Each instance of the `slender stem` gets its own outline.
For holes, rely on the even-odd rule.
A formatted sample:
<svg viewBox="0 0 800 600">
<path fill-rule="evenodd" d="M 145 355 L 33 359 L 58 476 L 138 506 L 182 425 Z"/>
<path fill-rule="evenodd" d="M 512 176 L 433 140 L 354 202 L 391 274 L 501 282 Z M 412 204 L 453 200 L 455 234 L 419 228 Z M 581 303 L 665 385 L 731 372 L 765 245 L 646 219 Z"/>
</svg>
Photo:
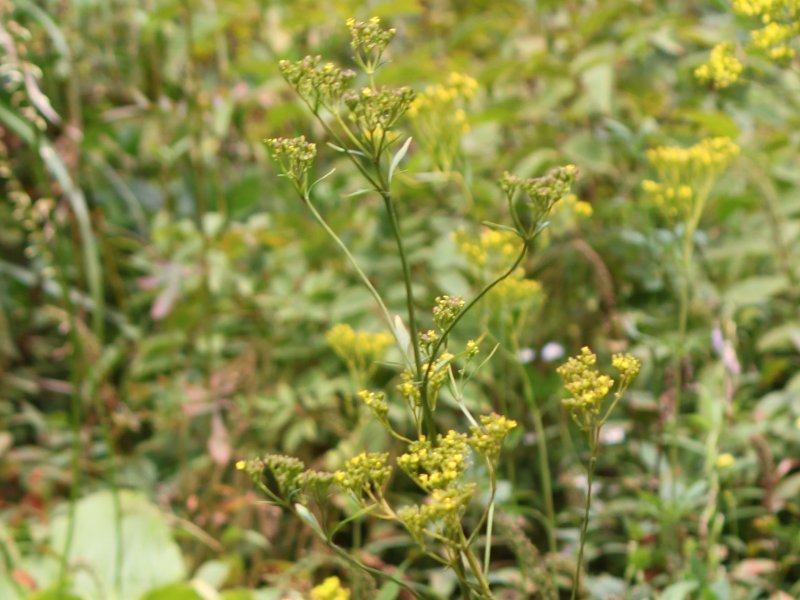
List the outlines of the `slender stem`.
<svg viewBox="0 0 800 600">
<path fill-rule="evenodd" d="M 545 429 L 544 428 L 541 408 L 536 401 L 529 377 L 524 366 L 518 359 L 519 349 L 518 344 L 514 338 L 514 347 L 515 355 L 510 359 L 517 371 L 523 387 L 523 395 L 530 409 L 535 430 L 541 483 L 546 516 L 548 525 L 547 530 L 548 548 L 551 553 L 555 553 L 557 550 L 555 537 L 556 521 L 553 498 L 552 485 L 552 477 L 549 465 L 549 459 Z"/>
<path fill-rule="evenodd" d="M 384 200 L 397 246 L 402 268 L 406 295 L 406 300 L 409 323 L 409 332 L 417 375 L 418 379 L 422 373 L 422 362 L 419 345 L 418 327 L 416 319 L 411 274 L 401 234 L 397 212 L 388 189 L 381 192 Z M 435 440 L 436 431 L 431 404 L 423 395 L 422 399 L 423 421 L 428 439 Z M 432 362 L 428 366 L 428 372 Z"/>
<path fill-rule="evenodd" d="M 484 558 L 483 573 L 486 578 L 489 574 L 492 545 L 493 527 L 495 504 L 494 499 L 492 499 L 489 505 L 488 516 L 486 528 L 486 542 L 484 550 Z"/>
<path fill-rule="evenodd" d="M 438 339 L 431 352 L 428 366 L 425 372 L 421 388 L 421 393 L 424 403 L 427 396 L 427 390 L 432 366 L 436 359 L 438 352 L 450 333 L 460 320 L 493 288 L 507 278 L 515 271 L 527 254 L 529 242 L 524 240 L 522 250 L 510 268 L 488 284 L 460 311 Z"/>
<path fill-rule="evenodd" d="M 692 212 L 686 221 L 682 246 L 682 280 L 679 292 L 678 345 L 675 358 L 675 392 L 673 405 L 672 426 L 673 441 L 670 445 L 670 457 L 672 477 L 671 485 L 672 491 L 672 501 L 676 499 L 677 489 L 678 459 L 677 426 L 680 414 L 682 395 L 682 390 L 684 386 L 683 373 L 683 364 L 686 354 L 686 340 L 688 325 L 688 314 L 691 297 L 692 273 L 692 265 L 694 250 L 694 236 L 705 201 L 705 194 L 700 193 Z"/>
<path fill-rule="evenodd" d="M 457 577 L 462 596 L 462 600 L 471 600 L 472 596 L 471 592 L 469 588 L 462 560 L 460 555 L 457 555 L 452 565 Z"/>
<path fill-rule="evenodd" d="M 382 298 L 379 293 L 360 266 L 346 245 L 325 220 L 313 204 L 307 195 L 303 195 L 303 200 L 305 204 L 319 224 L 334 241 L 344 253 L 359 277 L 370 292 L 378 305 L 384 317 L 398 344 L 400 343 L 394 328 L 391 316 Z"/>
<path fill-rule="evenodd" d="M 472 572 L 478 583 L 482 592 L 486 598 L 492 598 L 491 590 L 487 580 L 484 576 L 482 568 L 477 559 L 467 544 L 465 539 L 465 544 L 460 553 L 465 556 Z"/>
<path fill-rule="evenodd" d="M 591 504 L 593 479 L 597 457 L 599 442 L 599 436 L 600 428 L 595 426 L 591 434 L 590 445 L 591 443 L 591 457 L 587 477 L 587 490 L 584 510 L 584 514 L 580 537 L 579 550 L 571 596 L 571 600 L 576 600 L 580 586 L 580 582 L 586 537 L 588 528 L 589 515 Z"/>
</svg>

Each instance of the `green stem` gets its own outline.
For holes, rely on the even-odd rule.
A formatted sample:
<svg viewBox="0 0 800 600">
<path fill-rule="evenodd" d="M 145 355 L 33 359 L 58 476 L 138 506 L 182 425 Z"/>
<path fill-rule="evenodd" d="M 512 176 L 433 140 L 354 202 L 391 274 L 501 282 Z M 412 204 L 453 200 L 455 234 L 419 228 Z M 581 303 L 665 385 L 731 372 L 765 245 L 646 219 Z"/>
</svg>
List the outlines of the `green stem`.
<svg viewBox="0 0 800 600">
<path fill-rule="evenodd" d="M 672 491 L 672 500 L 674 501 L 677 493 L 678 461 L 677 427 L 681 409 L 682 391 L 684 385 L 683 376 L 683 364 L 686 354 L 686 341 L 688 325 L 688 312 L 691 299 L 692 265 L 694 250 L 694 236 L 705 202 L 706 194 L 701 192 L 698 197 L 691 213 L 685 223 L 684 237 L 682 243 L 682 280 L 679 293 L 678 343 L 675 359 L 675 391 L 672 420 L 672 432 L 673 438 L 670 445 L 670 457 L 672 477 L 671 485 Z"/>
<path fill-rule="evenodd" d="M 438 339 L 431 352 L 427 369 L 425 371 L 421 388 L 421 393 L 423 400 L 424 405 L 427 399 L 427 391 L 431 369 L 437 358 L 438 352 L 452 330 L 465 315 L 493 288 L 507 278 L 515 271 L 527 254 L 529 242 L 523 240 L 523 246 L 519 255 L 510 268 L 488 284 L 460 311 Z"/>
<path fill-rule="evenodd" d="M 493 598 L 487 579 L 484 576 L 482 568 L 477 559 L 469 547 L 470 546 L 466 546 L 461 549 L 461 553 L 465 556 L 470 567 L 471 572 L 475 577 L 485 598 Z"/>
<path fill-rule="evenodd" d="M 401 344 L 396 333 L 390 313 L 379 293 L 360 266 L 346 245 L 325 220 L 313 204 L 308 196 L 301 193 L 303 201 L 314 217 L 319 224 L 341 249 L 349 261 L 359 277 L 372 295 L 379 307 L 384 317 L 398 344 Z"/>
<path fill-rule="evenodd" d="M 518 343 L 514 341 L 515 356 L 511 357 L 511 361 L 518 372 L 523 388 L 523 395 L 530 409 L 535 430 L 540 474 L 540 479 L 548 527 L 547 528 L 548 548 L 551 553 L 557 552 L 555 536 L 556 522 L 552 489 L 552 476 L 550 471 L 546 435 L 543 423 L 543 417 L 541 409 L 536 401 L 528 375 L 523 364 L 518 361 L 519 350 Z"/>
<path fill-rule="evenodd" d="M 571 600 L 576 600 L 580 586 L 580 582 L 586 537 L 588 528 L 589 514 L 591 506 L 592 490 L 593 480 L 599 445 L 599 438 L 600 428 L 596 427 L 592 430 L 590 443 L 591 445 L 591 457 L 587 477 L 587 491 L 584 510 L 584 514 L 580 537 L 579 550 L 571 596 Z"/>
<path fill-rule="evenodd" d="M 422 362 L 419 345 L 418 329 L 415 312 L 413 289 L 410 269 L 402 238 L 396 207 L 387 188 L 381 192 L 389 216 L 401 263 L 403 274 L 409 323 L 409 333 L 411 340 L 417 377 L 422 375 Z M 435 440 L 436 431 L 431 404 L 423 395 L 422 407 L 423 411 L 423 421 L 428 439 Z M 428 366 L 428 372 L 433 361 Z M 381 183 L 384 183 L 381 176 Z"/>
<path fill-rule="evenodd" d="M 462 600 L 471 600 L 472 596 L 467 580 L 466 573 L 459 554 L 453 562 L 453 568 L 456 574 L 460 589 L 461 590 Z"/>
</svg>

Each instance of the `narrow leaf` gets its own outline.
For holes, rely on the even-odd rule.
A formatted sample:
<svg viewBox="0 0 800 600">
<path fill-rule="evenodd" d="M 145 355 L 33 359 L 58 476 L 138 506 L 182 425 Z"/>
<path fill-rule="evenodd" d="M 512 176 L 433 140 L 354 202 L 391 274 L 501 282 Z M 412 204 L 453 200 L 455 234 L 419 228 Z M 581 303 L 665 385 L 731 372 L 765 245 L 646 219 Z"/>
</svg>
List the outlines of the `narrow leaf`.
<svg viewBox="0 0 800 600">
<path fill-rule="evenodd" d="M 403 145 L 395 154 L 390 164 L 388 175 L 388 181 L 390 184 L 393 178 L 393 174 L 396 168 L 405 156 L 407 153 L 413 138 L 409 137 Z"/>
<path fill-rule="evenodd" d="M 314 514 L 301 504 L 297 503 L 294 506 L 298 515 L 321 539 L 327 542 L 328 540 L 326 536 Z"/>
</svg>

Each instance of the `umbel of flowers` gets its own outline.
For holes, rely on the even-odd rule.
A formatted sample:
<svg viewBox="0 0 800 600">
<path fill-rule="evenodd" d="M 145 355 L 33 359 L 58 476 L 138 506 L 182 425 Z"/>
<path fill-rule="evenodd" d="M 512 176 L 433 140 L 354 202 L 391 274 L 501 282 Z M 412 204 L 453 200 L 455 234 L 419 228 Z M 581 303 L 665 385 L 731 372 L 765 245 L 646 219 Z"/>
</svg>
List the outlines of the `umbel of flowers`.
<svg viewBox="0 0 800 600">
<path fill-rule="evenodd" d="M 467 114 L 468 105 L 477 92 L 478 84 L 476 80 L 468 75 L 452 71 L 444 84 L 430 85 L 417 94 L 408 111 L 414 136 L 427 155 L 431 157 L 434 168 L 444 173 L 449 173 L 459 156 L 462 136 L 470 130 Z"/>
<path fill-rule="evenodd" d="M 695 69 L 695 76 L 703 83 L 708 82 L 721 89 L 729 87 L 740 81 L 745 66 L 739 56 L 750 54 L 761 56 L 770 61 L 786 64 L 798 54 L 795 47 L 800 33 L 800 0 L 732 0 L 732 8 L 737 15 L 753 19 L 759 25 L 750 30 L 748 42 L 740 47 L 730 41 L 721 42 L 711 50 L 709 61 Z"/>
<path fill-rule="evenodd" d="M 690 147 L 663 146 L 649 150 L 647 156 L 658 175 L 657 180 L 644 180 L 643 190 L 670 216 L 698 220 L 714 184 L 727 168 L 732 159 L 740 153 L 739 147 L 727 137 L 716 137 L 703 140 Z"/>
</svg>

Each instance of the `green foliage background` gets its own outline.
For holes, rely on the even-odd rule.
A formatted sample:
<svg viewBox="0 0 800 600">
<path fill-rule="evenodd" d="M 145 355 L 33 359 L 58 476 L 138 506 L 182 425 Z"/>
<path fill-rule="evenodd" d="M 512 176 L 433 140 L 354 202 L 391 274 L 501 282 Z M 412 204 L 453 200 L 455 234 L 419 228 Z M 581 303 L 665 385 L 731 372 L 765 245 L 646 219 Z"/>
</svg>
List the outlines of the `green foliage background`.
<svg viewBox="0 0 800 600">
<path fill-rule="evenodd" d="M 533 177 L 558 164 L 575 163 L 582 173 L 575 193 L 593 207 L 593 217 L 554 219 L 546 244 L 524 268 L 544 288 L 545 302 L 532 318 L 508 332 L 501 313 L 488 307 L 467 324 L 462 342 L 488 329 L 502 348 L 476 381 L 467 403 L 478 412 L 501 411 L 521 423 L 506 447 L 493 584 L 510 598 L 538 597 L 537 572 L 554 570 L 567 591 L 581 515 L 586 447 L 558 402 L 562 395 L 545 344 L 571 354 L 588 343 L 607 361 L 612 352 L 631 350 L 645 365 L 633 392 L 618 410 L 598 468 L 600 485 L 589 531 L 586 598 L 794 598 L 800 596 L 800 323 L 798 286 L 800 81 L 796 63 L 784 67 L 756 60 L 746 84 L 719 92 L 700 85 L 691 74 L 716 42 L 746 37 L 747 25 L 722 2 L 455 0 L 330 1 L 300 0 L 0 0 L 0 163 L 0 598 L 56 598 L 63 558 L 75 598 L 256 600 L 300 596 L 333 572 L 362 597 L 403 598 L 398 588 L 371 581 L 319 546 L 312 533 L 263 502 L 233 466 L 236 460 L 267 451 L 292 453 L 315 467 L 334 469 L 361 449 L 382 450 L 378 426 L 346 412 L 355 383 L 325 341 L 325 331 L 341 321 L 374 332 L 383 326 L 370 296 L 267 159 L 263 138 L 304 134 L 319 143 L 318 175 L 337 169 L 315 189 L 318 207 L 347 242 L 395 312 L 402 312 L 403 283 L 387 220 L 375 195 L 355 194 L 362 185 L 350 163 L 325 147 L 325 133 L 309 119 L 277 71 L 277 60 L 315 54 L 350 65 L 346 18 L 378 16 L 399 30 L 380 80 L 421 90 L 459 71 L 480 83 L 450 174 L 441 172 L 426 149 L 413 145 L 396 181 L 420 311 L 442 293 L 471 296 L 482 284 L 449 233 L 460 228 L 474 237 L 482 220 L 504 222 L 505 208 L 495 183 L 504 171 Z M 645 150 L 661 144 L 689 145 L 708 136 L 731 136 L 743 153 L 717 186 L 696 238 L 698 266 L 682 378 L 686 397 L 675 434 L 681 446 L 679 492 L 671 495 L 661 450 L 674 398 L 677 300 L 674 290 L 681 229 L 646 201 L 640 182 L 652 175 Z M 403 532 L 377 526 L 347 533 L 375 568 L 397 565 L 447 598 L 455 583 L 433 565 L 415 562 Z M 531 412 L 521 392 L 529 382 L 543 414 L 557 511 L 558 553 L 548 553 Z M 460 414 L 452 401 L 439 415 L 443 427 L 458 427 Z M 513 342 L 537 353 L 521 370 Z M 382 364 L 373 378 L 388 384 L 396 372 Z M 71 555 L 61 556 L 73 506 Z M 735 457 L 732 466 L 719 467 L 722 453 Z"/>
</svg>

